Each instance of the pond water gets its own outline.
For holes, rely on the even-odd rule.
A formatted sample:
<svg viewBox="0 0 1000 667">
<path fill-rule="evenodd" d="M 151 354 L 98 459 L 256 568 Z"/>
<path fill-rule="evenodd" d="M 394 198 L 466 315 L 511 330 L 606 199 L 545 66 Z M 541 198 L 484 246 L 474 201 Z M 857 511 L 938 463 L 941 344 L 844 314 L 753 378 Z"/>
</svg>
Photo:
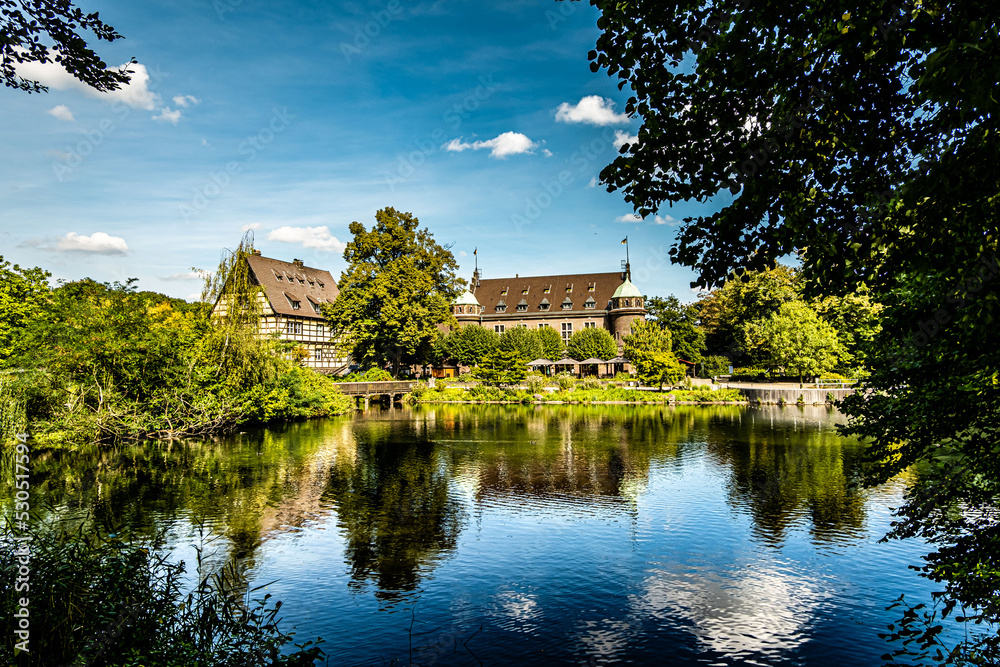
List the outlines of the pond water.
<svg viewBox="0 0 1000 667">
<path fill-rule="evenodd" d="M 883 609 L 902 593 L 925 602 L 933 586 L 908 569 L 927 548 L 919 542 L 878 543 L 905 488 L 905 478 L 868 492 L 851 490 L 862 448 L 834 431 L 843 416 L 826 407 L 666 406 L 557 406 L 440 405 L 392 409 L 249 432 L 225 439 L 88 450 L 76 455 L 40 452 L 33 457 L 33 493 L 68 507 L 89 507 L 98 520 L 130 523 L 142 532 L 166 528 L 174 555 L 192 564 L 199 544 L 211 566 L 237 556 L 247 580 L 284 601 L 283 616 L 300 641 L 321 636 L 331 665 L 380 664 L 498 665 L 601 664 L 813 665 L 878 664 L 888 647 L 877 635 L 900 614 Z"/>
</svg>

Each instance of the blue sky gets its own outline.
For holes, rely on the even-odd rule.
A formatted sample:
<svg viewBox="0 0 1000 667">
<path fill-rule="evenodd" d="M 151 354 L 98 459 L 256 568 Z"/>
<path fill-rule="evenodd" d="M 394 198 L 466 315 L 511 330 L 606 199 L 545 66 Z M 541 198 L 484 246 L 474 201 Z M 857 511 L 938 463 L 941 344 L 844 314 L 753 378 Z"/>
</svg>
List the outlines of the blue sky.
<svg viewBox="0 0 1000 667">
<path fill-rule="evenodd" d="M 586 56 L 598 37 L 596 9 L 582 2 L 523 1 L 473 2 L 265 2 L 261 0 L 98 1 L 78 3 L 85 11 L 96 11 L 127 38 L 111 44 L 91 42 L 109 65 L 139 61 L 130 87 L 108 96 L 85 90 L 54 66 L 26 71 L 52 87 L 47 95 L 0 89 L 0 136 L 6 159 L 0 162 L 0 252 L 8 261 L 50 269 L 55 279 L 140 280 L 139 287 L 189 299 L 201 289 L 191 267 L 213 269 L 223 248 L 235 246 L 244 229 L 253 228 L 257 246 L 266 255 L 328 269 L 338 278 L 345 265 L 341 255 L 351 220 L 371 226 L 376 210 L 388 206 L 414 213 L 440 243 L 452 244 L 464 278 L 471 276 L 475 247 L 484 277 L 616 271 L 625 255 L 620 240 L 628 234 L 634 282 L 648 295 L 674 294 L 690 302 L 693 271 L 669 265 L 668 251 L 681 218 L 709 210 L 695 203 L 662 210 L 659 217 L 635 222 L 620 193 L 607 193 L 595 180 L 624 137 L 634 135 L 640 123 L 621 114 L 627 96 L 606 73 L 591 74 Z"/>
</svg>

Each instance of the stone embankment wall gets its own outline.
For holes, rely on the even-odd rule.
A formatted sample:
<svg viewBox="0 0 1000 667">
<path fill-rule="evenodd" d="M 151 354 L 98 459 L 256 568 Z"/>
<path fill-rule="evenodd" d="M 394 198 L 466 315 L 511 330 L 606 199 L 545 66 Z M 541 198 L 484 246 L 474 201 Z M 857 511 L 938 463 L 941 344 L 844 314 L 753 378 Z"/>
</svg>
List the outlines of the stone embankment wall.
<svg viewBox="0 0 1000 667">
<path fill-rule="evenodd" d="M 832 395 L 835 400 L 839 400 L 853 393 L 855 389 L 811 388 L 796 388 L 734 387 L 739 391 L 751 402 L 757 402 L 775 404 L 779 403 L 782 398 L 785 403 L 796 404 L 801 396 L 805 404 L 822 404 L 827 402 L 828 393 Z"/>
</svg>

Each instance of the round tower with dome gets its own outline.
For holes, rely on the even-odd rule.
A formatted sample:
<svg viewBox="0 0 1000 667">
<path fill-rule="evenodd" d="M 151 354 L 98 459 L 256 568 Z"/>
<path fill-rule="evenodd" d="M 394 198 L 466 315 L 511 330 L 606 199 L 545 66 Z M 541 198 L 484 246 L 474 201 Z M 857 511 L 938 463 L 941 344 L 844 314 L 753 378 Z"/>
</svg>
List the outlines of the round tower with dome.
<svg viewBox="0 0 1000 667">
<path fill-rule="evenodd" d="M 608 315 L 611 332 L 619 345 L 623 345 L 623 339 L 630 334 L 634 320 L 644 318 L 647 312 L 644 306 L 644 296 L 636 286 L 630 281 L 630 271 L 627 264 L 623 282 L 618 287 L 612 296 Z"/>
<path fill-rule="evenodd" d="M 483 308 L 472 292 L 467 289 L 452 302 L 453 314 L 460 324 L 475 323 L 479 325 Z"/>
</svg>

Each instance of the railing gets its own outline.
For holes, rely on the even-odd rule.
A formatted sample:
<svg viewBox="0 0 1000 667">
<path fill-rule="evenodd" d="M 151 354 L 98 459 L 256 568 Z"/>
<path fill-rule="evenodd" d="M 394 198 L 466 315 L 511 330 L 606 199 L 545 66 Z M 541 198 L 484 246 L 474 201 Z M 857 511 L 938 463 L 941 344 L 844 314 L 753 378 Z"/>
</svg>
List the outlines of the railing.
<svg viewBox="0 0 1000 667">
<path fill-rule="evenodd" d="M 359 396 L 372 395 L 399 394 L 411 392 L 416 382 L 412 381 L 378 381 L 374 382 L 344 382 L 336 384 L 343 394 Z"/>
<path fill-rule="evenodd" d="M 817 379 L 816 384 L 816 388 L 839 388 L 841 389 L 851 387 L 857 383 L 857 379 Z"/>
</svg>

